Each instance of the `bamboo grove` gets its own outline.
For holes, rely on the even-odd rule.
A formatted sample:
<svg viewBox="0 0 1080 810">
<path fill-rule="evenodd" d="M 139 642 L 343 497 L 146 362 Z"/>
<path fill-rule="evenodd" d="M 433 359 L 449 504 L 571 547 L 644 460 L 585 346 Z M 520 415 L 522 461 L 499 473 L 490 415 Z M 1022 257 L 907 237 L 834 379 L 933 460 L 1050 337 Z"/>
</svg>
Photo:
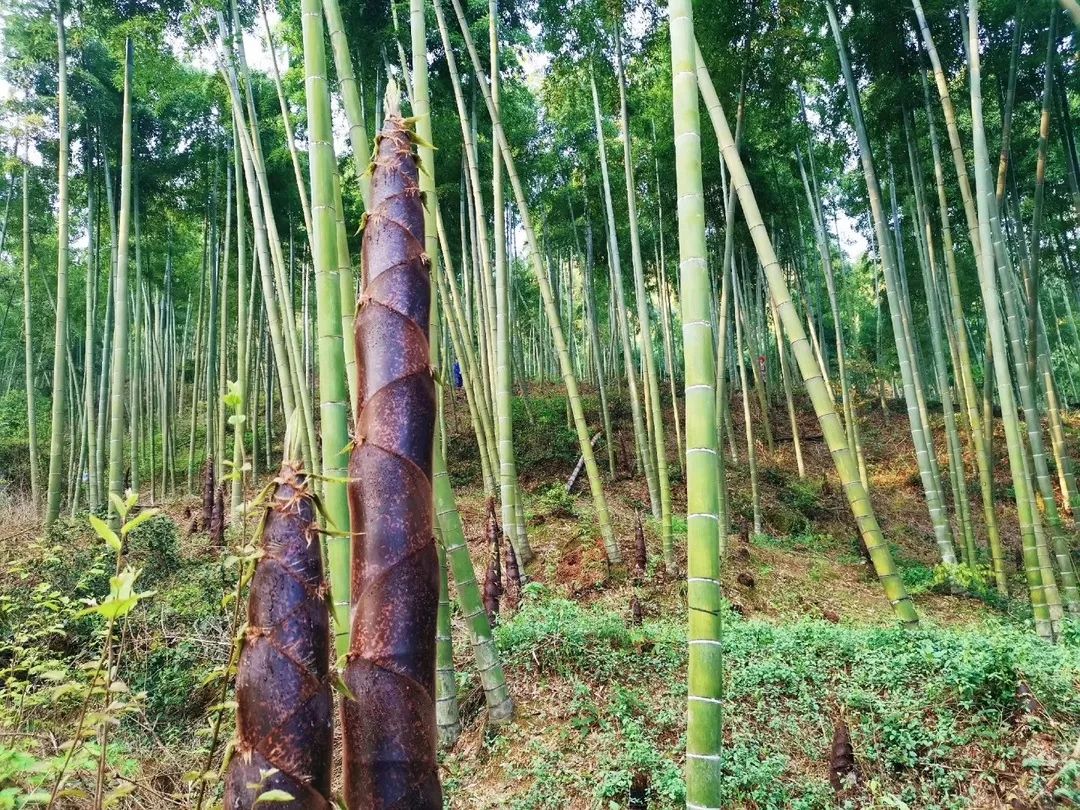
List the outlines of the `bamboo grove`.
<svg viewBox="0 0 1080 810">
<path fill-rule="evenodd" d="M 23 0 L 6 21 L 3 72 L 0 280 L 0 421 L 19 440 L 1 447 L 0 481 L 22 491 L 44 525 L 89 511 L 121 532 L 127 491 L 146 509 L 207 490 L 203 531 L 260 509 L 273 482 L 248 615 L 270 634 L 238 655 L 239 747 L 258 759 L 231 772 L 227 796 L 245 808 L 258 800 L 259 768 L 282 768 L 270 788 L 311 794 L 302 807 L 328 806 L 329 772 L 284 768 L 256 731 L 258 707 L 273 700 L 251 678 L 292 642 L 310 646 L 304 677 L 317 695 L 318 740 L 283 739 L 283 747 L 329 749 L 329 663 L 340 657 L 347 806 L 441 806 L 435 745 L 452 746 L 460 730 L 451 627 L 463 627 L 490 723 L 510 723 L 514 706 L 493 636 L 500 590 L 545 562 L 530 542 L 529 471 L 519 464 L 520 430 L 534 391 L 566 397 L 556 424 L 577 461 L 591 532 L 613 581 L 627 576 L 633 540 L 620 531 L 609 500 L 615 481 L 631 479 L 673 590 L 684 579 L 688 622 L 687 807 L 719 808 L 723 746 L 722 576 L 734 537 L 768 533 L 763 481 L 779 458 L 792 461 L 800 478 L 834 481 L 850 508 L 849 525 L 899 625 L 918 627 L 920 614 L 899 573 L 889 516 L 876 510 L 864 429 L 872 411 L 904 424 L 925 541 L 954 589 L 976 580 L 1025 605 L 1034 633 L 1052 645 L 1080 611 L 1075 518 L 1080 496 L 1068 437 L 1080 391 L 1080 159 L 1073 123 L 1080 111 L 1075 4 L 990 2 L 839 5 L 731 2 L 717 15 L 704 3 L 413 0 L 352 4 L 323 0 L 49 4 Z M 315 634 L 296 639 L 260 610 L 292 557 L 331 606 L 298 598 Z M 473 559 L 454 487 L 460 458 L 475 467 L 489 510 L 488 581 Z M 823 442 L 832 465 L 811 465 L 807 443 Z M 619 441 L 612 422 L 625 416 L 633 441 Z M 323 554 L 312 557 L 300 538 L 318 538 Z M 748 480 L 748 498 L 728 484 Z"/>
</svg>

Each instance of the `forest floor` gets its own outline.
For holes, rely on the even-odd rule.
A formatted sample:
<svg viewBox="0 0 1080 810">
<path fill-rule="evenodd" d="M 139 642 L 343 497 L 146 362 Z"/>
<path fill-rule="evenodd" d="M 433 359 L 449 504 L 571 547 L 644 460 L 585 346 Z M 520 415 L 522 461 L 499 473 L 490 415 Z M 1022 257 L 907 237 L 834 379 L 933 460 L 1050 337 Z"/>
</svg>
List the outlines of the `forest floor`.
<svg viewBox="0 0 1080 810">
<path fill-rule="evenodd" d="M 1080 764 L 1070 755 L 1080 734 L 1080 624 L 1068 623 L 1063 641 L 1052 647 L 1035 638 L 1014 560 L 1017 541 L 1005 463 L 998 465 L 1000 515 L 1015 599 L 1001 598 L 979 578 L 951 587 L 938 563 L 903 413 L 866 408 L 860 422 L 875 510 L 923 621 L 920 630 L 902 631 L 860 552 L 852 520 L 809 405 L 801 402 L 805 478 L 797 473 L 786 412 L 771 414 L 776 451 L 759 446 L 763 534 L 749 536 L 750 491 L 743 431 L 736 429 L 739 461 L 728 465 L 734 526 L 724 570 L 725 755 L 723 764 L 725 807 L 1036 808 L 1080 803 Z M 643 580 L 607 571 L 584 478 L 569 496 L 564 487 L 577 456 L 562 396 L 534 387 L 527 400 L 515 399 L 516 444 L 534 555 L 520 612 L 502 617 L 496 633 L 516 711 L 512 724 L 489 726 L 462 625 L 454 621 L 463 735 L 440 766 L 448 808 L 669 808 L 682 806 L 686 692 L 685 579 L 663 571 L 658 521 L 644 521 L 650 564 Z M 119 670 L 133 697 L 109 750 L 109 784 L 131 791 L 117 807 L 194 807 L 186 777 L 201 772 L 221 687 L 211 674 L 227 660 L 233 610 L 221 606 L 236 577 L 204 533 L 185 534 L 185 514 L 197 501 L 188 496 L 163 505 L 164 513 L 132 534 L 129 556 L 143 567 L 139 588 L 155 590 L 124 622 Z M 80 703 L 77 685 L 100 648 L 99 623 L 77 615 L 81 597 L 102 593 L 111 562 L 82 519 L 63 524 L 42 537 L 17 501 L 0 502 L 0 679 L 0 808 L 17 807 L 28 792 L 49 788 Z M 447 403 L 451 466 L 474 563 L 483 572 L 485 502 L 463 400 Z M 636 514 L 648 511 L 648 491 L 629 467 L 633 437 L 625 405 L 615 402 L 617 478 L 606 487 L 623 557 L 632 560 Z M 94 761 L 80 755 L 72 785 L 93 786 Z M 675 515 L 685 514 L 685 496 L 678 464 L 671 465 Z M 675 542 L 680 568 L 685 567 L 685 520 L 675 519 Z M 220 740 L 232 736 L 231 710 L 225 709 Z M 635 626 L 630 605 L 638 597 L 644 620 Z M 1069 425 L 1075 458 L 1080 424 Z M 62 806 L 88 806 L 76 792 Z M 982 518 L 977 499 L 973 503 L 981 546 Z M 678 456 L 668 419 L 670 458 Z"/>
</svg>

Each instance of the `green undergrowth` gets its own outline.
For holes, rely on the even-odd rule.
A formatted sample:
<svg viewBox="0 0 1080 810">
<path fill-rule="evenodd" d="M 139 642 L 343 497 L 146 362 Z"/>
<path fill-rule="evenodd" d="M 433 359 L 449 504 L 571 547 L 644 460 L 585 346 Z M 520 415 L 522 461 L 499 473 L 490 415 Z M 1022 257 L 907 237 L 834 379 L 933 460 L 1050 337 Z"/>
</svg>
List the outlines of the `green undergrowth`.
<svg viewBox="0 0 1080 810">
<path fill-rule="evenodd" d="M 724 612 L 725 740 L 723 767 L 724 807 L 823 808 L 839 806 L 828 778 L 829 748 L 838 723 L 849 727 L 859 776 L 849 806 L 907 808 L 995 807 L 1005 795 L 1034 796 L 1057 772 L 1080 731 L 1080 626 L 1071 625 L 1056 648 L 1037 640 L 1021 617 L 1007 613 L 961 628 L 894 629 L 802 620 L 780 625 Z M 477 711 L 466 712 L 466 740 L 442 759 L 449 808 L 619 808 L 638 796 L 650 808 L 682 807 L 686 701 L 684 583 L 651 578 L 638 589 L 647 621 L 638 628 L 609 606 L 628 603 L 630 586 L 615 586 L 594 605 L 567 601 L 541 583 L 528 584 L 522 609 L 495 630 L 518 707 L 515 723 L 479 734 Z M 109 770 L 182 797 L 189 794 L 185 774 L 199 768 L 221 687 L 213 675 L 226 658 L 232 606 L 221 602 L 236 576 L 202 535 L 184 539 L 171 519 L 158 515 L 130 534 L 126 558 L 139 569 L 139 588 L 153 592 L 124 620 L 119 675 L 137 707 L 110 738 Z M 51 785 L 61 761 L 48 735 L 70 732 L 104 628 L 99 616 L 83 615 L 85 601 L 107 593 L 111 562 L 107 548 L 80 522 L 61 522 L 46 537 L 26 542 L 0 572 L 0 727 L 17 733 L 0 738 L 0 809 L 21 807 L 26 795 Z M 847 541 L 824 533 L 753 537 L 753 545 L 781 553 L 858 559 Z M 902 556 L 897 560 L 912 590 L 940 588 L 942 571 Z M 1054 785 L 1059 803 L 1080 799 L 1076 771 L 1067 769 Z M 569 507 L 557 486 L 529 503 L 538 515 Z M 96 765 L 92 740 L 69 766 L 84 786 Z M 458 648 L 463 696 L 477 688 L 467 643 Z M 225 711 L 221 742 L 232 736 L 232 711 Z"/>
<path fill-rule="evenodd" d="M 0 737 L 0 810 L 41 804 L 62 768 L 68 775 L 66 791 L 77 801 L 92 785 L 99 748 L 92 736 L 68 764 L 66 752 L 55 747 L 70 735 L 90 684 L 104 636 L 105 621 L 86 608 L 108 596 L 114 564 L 109 547 L 93 534 L 84 520 L 60 521 L 40 538 L 30 540 L 0 572 L 0 729 L 11 733 Z M 158 779 L 165 770 L 168 789 L 182 789 L 181 775 L 208 740 L 207 714 L 217 689 L 208 678 L 227 656 L 228 618 L 221 599 L 235 581 L 235 573 L 223 568 L 218 553 L 205 547 L 205 536 L 183 541 L 172 519 L 159 514 L 142 523 L 126 537 L 124 561 L 136 575 L 141 602 L 120 620 L 115 631 L 116 681 L 114 705 L 127 704 L 126 715 L 110 736 L 107 758 L 109 774 Z M 100 687 L 95 687 L 88 718 L 100 711 Z M 227 713 L 226 737 L 231 733 L 231 713 Z"/>
<path fill-rule="evenodd" d="M 1076 628 L 1058 647 L 1047 646 L 1018 624 L 990 620 L 976 629 L 903 629 L 849 627 L 808 620 L 780 626 L 728 614 L 724 626 L 725 701 L 724 807 L 823 808 L 838 806 L 828 779 L 829 749 L 838 723 L 849 727 L 859 776 L 849 806 L 944 808 L 976 807 L 1017 787 L 1037 792 L 1056 770 L 1080 727 L 1080 637 Z M 560 599 L 541 586 L 531 584 L 523 609 L 496 631 L 511 679 L 535 680 L 553 715 L 526 739 L 524 752 L 513 729 L 485 741 L 486 755 L 517 788 L 505 803 L 487 804 L 488 795 L 460 795 L 459 772 L 476 766 L 452 755 L 447 759 L 450 806 L 505 806 L 522 809 L 578 806 L 625 807 L 633 789 L 646 785 L 647 807 L 679 807 L 685 801 L 683 779 L 686 632 L 681 617 L 630 628 L 619 614 Z M 1078 797 L 1075 781 L 1060 779 L 1058 800 Z"/>
</svg>

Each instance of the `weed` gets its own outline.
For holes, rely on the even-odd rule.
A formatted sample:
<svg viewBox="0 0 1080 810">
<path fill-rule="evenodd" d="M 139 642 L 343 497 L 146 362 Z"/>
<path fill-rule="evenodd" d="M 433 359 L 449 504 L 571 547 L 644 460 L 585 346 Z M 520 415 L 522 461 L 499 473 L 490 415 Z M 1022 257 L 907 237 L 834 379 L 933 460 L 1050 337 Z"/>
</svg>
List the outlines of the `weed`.
<svg viewBox="0 0 1080 810">
<path fill-rule="evenodd" d="M 1080 672 L 1075 625 L 1067 628 L 1065 644 L 1046 646 L 1023 627 L 1005 620 L 991 621 L 976 630 L 859 628 L 808 620 L 781 627 L 725 615 L 723 646 L 725 674 L 725 745 L 721 762 L 724 806 L 823 808 L 835 806 L 834 794 L 824 774 L 818 776 L 804 764 L 825 759 L 837 711 L 847 719 L 866 800 L 875 806 L 966 807 L 975 788 L 970 777 L 989 759 L 1005 759 L 1018 769 L 1024 747 L 1009 723 L 1019 708 L 1017 690 L 1022 681 L 1056 722 L 1058 743 L 1070 746 L 1080 724 L 1080 697 L 1074 688 Z M 597 807 L 623 806 L 638 774 L 647 773 L 649 807 L 673 808 L 686 801 L 680 769 L 685 698 L 685 629 L 681 622 L 657 622 L 630 629 L 620 615 L 555 598 L 550 591 L 532 583 L 524 610 L 496 631 L 511 678 L 564 679 L 570 691 L 567 722 L 530 742 L 530 762 L 518 775 L 532 785 L 512 806 L 526 809 L 566 806 L 568 798 L 591 794 Z M 559 767 L 558 750 L 587 750 L 593 779 L 584 787 L 579 767 Z M 1063 780 L 1057 790 L 1071 790 Z"/>
<path fill-rule="evenodd" d="M 128 553 L 131 559 L 139 563 L 143 572 L 142 580 L 144 584 L 150 585 L 158 583 L 174 572 L 181 565 L 181 560 L 178 529 L 172 519 L 164 515 L 157 515 L 141 525 L 131 534 L 128 543 Z"/>
<path fill-rule="evenodd" d="M 533 510 L 535 514 L 542 514 L 549 517 L 577 517 L 575 497 L 567 492 L 565 486 L 559 483 L 554 483 L 542 490 L 533 502 Z"/>
<path fill-rule="evenodd" d="M 822 486 L 821 481 L 813 479 L 793 479 L 786 482 L 779 498 L 787 504 L 809 516 L 821 509 L 821 498 Z"/>
</svg>

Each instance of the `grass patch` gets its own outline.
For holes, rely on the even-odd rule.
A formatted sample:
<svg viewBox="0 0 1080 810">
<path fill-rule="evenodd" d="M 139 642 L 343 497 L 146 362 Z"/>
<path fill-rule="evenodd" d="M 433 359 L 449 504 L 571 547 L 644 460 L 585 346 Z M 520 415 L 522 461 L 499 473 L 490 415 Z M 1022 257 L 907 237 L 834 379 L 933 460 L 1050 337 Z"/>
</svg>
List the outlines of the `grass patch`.
<svg viewBox="0 0 1080 810">
<path fill-rule="evenodd" d="M 1063 644 L 1049 647 L 1017 623 L 991 622 L 975 630 L 858 628 L 807 620 L 780 627 L 728 616 L 723 641 L 726 704 L 723 773 L 723 806 L 826 808 L 836 806 L 826 767 L 834 725 L 842 719 L 850 728 L 859 774 L 858 803 L 873 806 L 978 807 L 1012 779 L 1034 788 L 1053 771 L 1031 753 L 1050 738 L 1059 753 L 1070 746 L 1080 726 L 1080 632 L 1074 626 Z M 496 737 L 489 753 L 521 788 L 506 806 L 523 809 L 571 806 L 571 801 L 590 796 L 597 807 L 626 806 L 631 789 L 645 781 L 648 807 L 674 808 L 685 802 L 682 777 L 685 719 L 685 628 L 682 621 L 661 620 L 630 628 L 620 614 L 556 598 L 543 586 L 531 585 L 522 611 L 495 631 L 511 679 L 524 679 L 552 695 L 551 722 L 533 730 L 523 751 Z M 1026 714 L 1018 695 L 1022 683 L 1036 697 L 1040 711 Z M 455 794 L 451 783 L 447 793 L 456 807 L 484 797 Z"/>
</svg>

